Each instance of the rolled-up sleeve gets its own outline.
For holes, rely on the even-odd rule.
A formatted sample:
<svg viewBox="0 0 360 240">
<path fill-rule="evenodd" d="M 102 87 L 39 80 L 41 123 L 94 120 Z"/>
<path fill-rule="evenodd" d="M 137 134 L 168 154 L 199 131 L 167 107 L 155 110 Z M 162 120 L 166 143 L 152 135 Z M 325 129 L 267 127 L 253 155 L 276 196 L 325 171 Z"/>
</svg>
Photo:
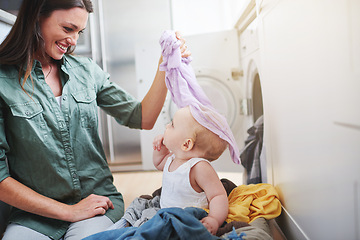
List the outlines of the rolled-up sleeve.
<svg viewBox="0 0 360 240">
<path fill-rule="evenodd" d="M 5 126 L 4 119 L 5 118 L 4 113 L 5 112 L 3 108 L 4 108 L 3 102 L 0 98 L 0 182 L 4 180 L 6 178 L 10 176 L 8 166 L 6 160 L 6 153 L 9 149 L 9 147 L 6 140 Z"/>
<path fill-rule="evenodd" d="M 101 84 L 97 86 L 97 102 L 98 106 L 102 109 L 108 114 L 114 117 L 119 124 L 133 128 L 141 129 L 142 112 L 141 111 L 141 102 L 138 100 L 115 83 L 111 82 L 109 79 L 109 73 L 103 72 L 100 68 L 95 66 L 95 70 L 93 76 L 97 79 L 96 83 Z M 99 81 L 100 78 L 103 81 Z"/>
</svg>

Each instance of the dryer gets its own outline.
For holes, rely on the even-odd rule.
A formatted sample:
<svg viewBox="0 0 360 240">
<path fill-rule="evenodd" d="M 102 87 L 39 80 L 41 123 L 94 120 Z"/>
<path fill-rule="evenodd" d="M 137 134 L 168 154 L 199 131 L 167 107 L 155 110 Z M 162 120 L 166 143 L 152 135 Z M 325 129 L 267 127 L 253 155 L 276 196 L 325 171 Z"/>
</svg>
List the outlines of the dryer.
<svg viewBox="0 0 360 240">
<path fill-rule="evenodd" d="M 243 147 L 246 134 L 246 126 L 244 129 L 244 114 L 247 114 L 243 107 L 244 97 L 244 82 L 241 73 L 237 30 L 232 30 L 189 36 L 185 36 L 188 45 L 192 54 L 193 59 L 191 63 L 196 75 L 199 84 L 207 95 L 216 109 L 225 116 L 232 130 L 240 149 Z M 160 52 L 160 47 L 154 47 L 155 42 L 142 45 L 136 46 L 136 71 L 138 82 L 138 87 L 139 99 L 143 98 L 150 86 L 155 74 L 154 70 L 157 66 L 149 66 L 149 62 L 157 63 L 157 59 L 153 57 L 159 55 L 155 53 Z M 152 131 L 141 131 L 141 145 L 143 169 L 148 170 L 155 169 L 152 162 L 152 141 L 155 136 L 162 133 L 165 129 L 166 124 L 170 122 L 177 108 L 168 94 L 162 111 Z M 216 171 L 243 172 L 243 167 L 232 162 L 230 155 L 227 149 L 220 158 L 212 163 Z"/>
</svg>

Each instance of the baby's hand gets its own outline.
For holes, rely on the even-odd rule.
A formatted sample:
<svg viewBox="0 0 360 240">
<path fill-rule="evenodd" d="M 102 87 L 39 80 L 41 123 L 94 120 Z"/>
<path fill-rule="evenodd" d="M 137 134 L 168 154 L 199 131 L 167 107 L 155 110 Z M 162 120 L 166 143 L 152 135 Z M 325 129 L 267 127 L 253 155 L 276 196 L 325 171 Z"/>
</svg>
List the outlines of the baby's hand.
<svg viewBox="0 0 360 240">
<path fill-rule="evenodd" d="M 160 151 L 163 146 L 164 146 L 163 143 L 164 135 L 162 134 L 157 136 L 156 136 L 153 141 L 153 149 L 159 151 Z"/>
<path fill-rule="evenodd" d="M 209 217 L 206 217 L 200 220 L 201 222 L 207 229 L 212 235 L 216 235 L 219 225 L 217 220 L 215 218 L 211 217 L 207 216 Z"/>
</svg>

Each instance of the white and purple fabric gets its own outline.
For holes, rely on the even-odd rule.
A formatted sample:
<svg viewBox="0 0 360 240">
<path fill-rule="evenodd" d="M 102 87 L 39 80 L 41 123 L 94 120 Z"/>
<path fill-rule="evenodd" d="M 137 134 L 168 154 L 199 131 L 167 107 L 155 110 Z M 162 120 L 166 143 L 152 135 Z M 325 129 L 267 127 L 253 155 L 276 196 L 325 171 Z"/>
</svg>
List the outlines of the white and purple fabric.
<svg viewBox="0 0 360 240">
<path fill-rule="evenodd" d="M 196 121 L 203 126 L 219 136 L 219 137 L 228 142 L 229 146 L 230 154 L 234 163 L 240 164 L 240 155 L 239 150 L 232 132 L 225 118 L 215 110 L 210 101 L 197 81 L 194 71 L 190 65 L 191 57 L 182 58 L 180 48 L 181 42 L 176 37 L 175 32 L 171 31 L 165 31 L 160 38 L 160 43 L 162 51 L 163 61 L 160 66 L 160 70 L 165 72 L 165 79 L 166 85 L 171 94 L 172 99 L 179 109 L 188 106 L 189 106 L 192 114 Z"/>
</svg>

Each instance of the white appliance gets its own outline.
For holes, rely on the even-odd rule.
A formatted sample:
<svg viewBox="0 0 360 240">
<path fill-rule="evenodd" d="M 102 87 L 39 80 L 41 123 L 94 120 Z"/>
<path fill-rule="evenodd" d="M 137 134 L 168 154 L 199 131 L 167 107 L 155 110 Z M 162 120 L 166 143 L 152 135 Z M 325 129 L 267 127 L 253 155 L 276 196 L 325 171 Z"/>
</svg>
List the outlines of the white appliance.
<svg viewBox="0 0 360 240">
<path fill-rule="evenodd" d="M 8 34 L 10 30 L 16 19 L 16 16 L 13 15 L 5 11 L 0 9 L 0 43 L 3 41 Z"/>
<path fill-rule="evenodd" d="M 277 219 L 281 228 L 288 239 L 360 239 L 360 160 L 360 113 L 359 109 L 360 96 L 359 92 L 360 86 L 360 1 L 355 0 L 339 1 L 326 1 L 294 0 L 290 1 L 272 0 L 248 0 L 248 4 L 235 27 L 240 33 L 240 44 L 259 45 L 247 54 L 241 53 L 242 65 L 244 69 L 244 76 L 247 80 L 257 67 L 260 76 L 264 105 L 264 140 L 266 148 L 266 158 L 268 182 L 274 185 L 278 192 L 283 207 L 281 216 Z M 251 34 L 252 28 L 257 30 Z"/>
<path fill-rule="evenodd" d="M 212 102 L 213 106 L 222 114 L 225 116 L 232 130 L 240 149 L 243 147 L 245 137 L 244 132 L 244 114 L 248 113 L 243 109 L 244 95 L 243 79 L 241 75 L 240 62 L 238 46 L 238 38 L 236 29 L 227 31 L 218 32 L 189 36 L 185 36 L 188 45 L 192 54 L 193 59 L 191 63 L 196 75 L 198 82 Z M 136 72 L 138 83 L 139 100 L 143 98 L 152 83 L 155 72 L 158 54 L 160 50 L 159 42 L 155 41 L 154 42 L 140 45 L 136 47 Z M 163 133 L 166 124 L 170 122 L 173 115 L 177 108 L 171 100 L 169 93 L 162 111 L 152 131 L 141 131 L 141 145 L 143 169 L 148 170 L 155 169 L 152 162 L 152 146 L 153 138 L 157 135 Z M 241 172 L 243 167 L 232 162 L 230 155 L 227 149 L 222 156 L 217 160 L 213 162 L 214 168 L 218 171 Z"/>
<path fill-rule="evenodd" d="M 240 142 L 240 149 L 246 135 L 246 131 L 261 113 L 262 108 L 264 115 L 264 139 L 266 156 L 267 182 L 271 183 L 278 191 L 282 206 L 282 215 L 276 220 L 288 239 L 360 239 L 360 160 L 360 113 L 359 109 L 360 91 L 360 0 L 334 1 L 325 1 L 295 0 L 291 1 L 271 0 L 247 0 L 235 26 L 238 38 L 225 56 L 221 54 L 220 44 L 202 48 L 217 35 L 185 36 L 194 56 L 193 66 L 196 71 L 206 69 L 205 79 L 222 79 L 221 84 L 231 86 L 214 72 L 225 72 L 224 76 L 239 77 L 235 85 L 240 89 L 236 99 L 240 108 L 239 115 L 230 107 L 239 121 L 237 126 L 232 126 Z M 152 52 L 147 48 L 138 49 L 137 70 L 139 84 L 139 97 L 144 96 L 155 73 L 157 58 L 160 51 L 159 47 Z M 144 169 L 151 169 L 151 151 L 152 133 L 162 132 L 166 120 L 173 110 L 167 103 L 154 131 L 141 133 Z M 151 67 L 152 71 L 146 77 L 138 67 Z M 227 61 L 234 55 L 239 57 L 239 63 L 234 65 Z M 220 61 L 208 67 L 200 63 L 215 60 Z M 208 80 L 204 87 L 208 84 L 214 89 L 218 81 Z M 223 64 L 230 66 L 230 75 L 228 69 L 215 69 Z M 138 59 L 147 54 L 152 55 L 150 60 Z M 203 36 L 208 37 L 192 42 L 192 38 L 199 39 Z M 197 71 L 201 83 L 202 78 Z"/>
</svg>

